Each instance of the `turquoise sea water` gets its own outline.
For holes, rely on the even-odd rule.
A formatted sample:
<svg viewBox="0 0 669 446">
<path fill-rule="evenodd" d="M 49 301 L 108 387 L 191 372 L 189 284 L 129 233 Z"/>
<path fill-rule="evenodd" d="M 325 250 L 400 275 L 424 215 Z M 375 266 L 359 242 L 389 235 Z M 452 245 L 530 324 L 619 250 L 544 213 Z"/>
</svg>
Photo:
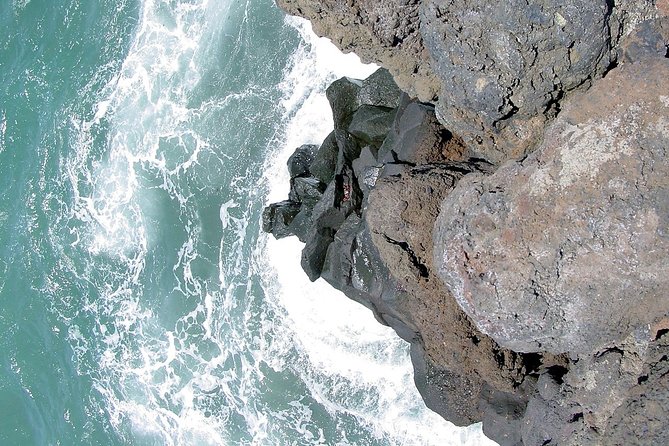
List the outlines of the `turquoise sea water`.
<svg viewBox="0 0 669 446">
<path fill-rule="evenodd" d="M 307 22 L 285 17 L 270 0 L 3 0 L 0 4 L 0 355 L 0 445 L 408 445 L 483 444 L 478 428 L 458 430 L 427 410 L 413 386 L 406 345 L 374 320 L 370 313 L 321 283 L 310 284 L 299 269 L 299 242 L 269 240 L 258 228 L 263 205 L 287 195 L 285 160 L 296 145 L 322 140 L 332 125 L 323 89 L 340 75 L 365 76 L 374 70 L 312 35 Z"/>
</svg>

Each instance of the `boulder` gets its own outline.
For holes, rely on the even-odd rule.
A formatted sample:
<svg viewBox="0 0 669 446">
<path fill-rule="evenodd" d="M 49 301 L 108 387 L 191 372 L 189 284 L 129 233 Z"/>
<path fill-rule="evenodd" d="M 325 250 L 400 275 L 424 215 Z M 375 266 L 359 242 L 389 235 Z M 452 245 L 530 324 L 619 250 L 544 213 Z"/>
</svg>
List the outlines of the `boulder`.
<svg viewBox="0 0 669 446">
<path fill-rule="evenodd" d="M 334 131 L 328 135 L 314 155 L 313 161 L 310 165 L 310 172 L 315 178 L 319 179 L 322 183 L 329 184 L 334 178 L 339 151 Z"/>
<path fill-rule="evenodd" d="M 360 189 L 364 195 L 368 194 L 375 184 L 382 166 L 377 160 L 370 146 L 367 146 L 362 149 L 359 157 L 352 162 L 352 167 Z"/>
<path fill-rule="evenodd" d="M 273 234 L 275 238 L 279 239 L 294 234 L 290 227 L 295 217 L 300 211 L 301 206 L 300 203 L 288 200 L 271 204 L 264 209 L 262 217 L 262 227 L 263 231 Z"/>
<path fill-rule="evenodd" d="M 327 282 L 333 285 L 336 289 L 343 290 L 352 285 L 353 281 L 353 276 L 352 271 L 354 267 L 352 257 L 354 249 L 355 238 L 362 229 L 362 220 L 353 212 L 344 222 L 339 228 L 336 233 L 333 241 L 328 248 L 326 259 L 321 275 Z"/>
<path fill-rule="evenodd" d="M 334 133 L 336 142 L 339 148 L 338 156 L 337 157 L 336 172 L 339 173 L 346 166 L 350 166 L 354 160 L 360 156 L 361 150 L 364 145 L 347 130 L 349 129 L 335 129 Z"/>
<path fill-rule="evenodd" d="M 307 207 L 312 208 L 321 198 L 326 188 L 326 184 L 313 177 L 296 177 L 291 180 L 291 189 L 289 195 L 289 199 L 295 201 L 303 203 Z"/>
<path fill-rule="evenodd" d="M 380 68 L 363 81 L 361 88 L 358 93 L 358 102 L 363 105 L 393 109 L 398 107 L 401 95 L 403 94 L 395 82 L 392 76 L 386 68 Z"/>
<path fill-rule="evenodd" d="M 432 229 L 442 201 L 467 171 L 465 165 L 423 165 L 408 169 L 398 176 L 380 178 L 369 195 L 367 208 L 364 217 L 379 257 L 402 292 L 400 300 L 390 295 L 388 301 L 408 314 L 420 337 L 420 344 L 412 347 L 416 383 L 427 405 L 455 424 L 467 424 L 485 419 L 494 420 L 494 416 L 487 412 L 515 414 L 527 403 L 529 390 L 517 393 L 522 383 L 526 381 L 525 387 L 532 388 L 531 380 L 527 376 L 538 364 L 550 362 L 554 359 L 540 355 L 528 358 L 500 347 L 490 338 L 479 332 L 435 274 L 433 262 Z M 483 404 L 489 396 L 483 389 L 490 389 L 510 395 Z M 505 427 L 499 426 L 496 432 L 508 432 Z"/>
<path fill-rule="evenodd" d="M 325 262 L 328 248 L 334 239 L 335 231 L 331 228 L 316 228 L 311 232 L 306 240 L 301 256 L 301 266 L 309 278 L 313 282 L 319 278 Z"/>
<path fill-rule="evenodd" d="M 381 146 L 393 121 L 395 110 L 386 108 L 367 105 L 361 105 L 355 112 L 348 127 L 348 132 L 353 135 L 367 145 L 371 145 L 377 148 Z"/>
<path fill-rule="evenodd" d="M 461 142 L 440 124 L 435 115 L 434 106 L 413 101 L 407 101 L 398 111 L 390 133 L 379 150 L 379 159 L 385 163 L 400 162 L 413 165 L 420 164 L 432 164 L 453 161 L 466 161 L 471 154 L 465 149 Z"/>
<path fill-rule="evenodd" d="M 353 114 L 360 106 L 358 95 L 362 86 L 362 82 L 360 80 L 344 77 L 333 82 L 326 90 L 326 96 L 330 104 L 332 110 L 335 130 L 346 129 L 350 123 L 351 118 Z"/>
<path fill-rule="evenodd" d="M 315 153 L 318 148 L 318 146 L 310 144 L 305 144 L 296 149 L 294 153 L 289 158 L 287 162 L 289 172 L 291 179 L 296 177 L 309 175 L 310 171 L 310 166 L 314 160 Z"/>
<path fill-rule="evenodd" d="M 302 267 L 307 274 L 310 280 L 314 281 L 319 278 L 325 261 L 328 248 L 334 239 L 334 235 L 345 220 L 347 215 L 345 210 L 340 207 L 336 198 L 336 186 L 334 180 L 328 186 L 321 198 L 315 205 L 312 211 L 311 220 L 312 224 L 305 238 L 305 246 L 302 252 L 301 263 Z"/>
<path fill-rule="evenodd" d="M 465 177 L 443 201 L 435 230 L 435 262 L 439 275 L 478 328 L 505 347 L 521 352 L 589 353 L 619 342 L 640 327 L 647 326 L 669 312 L 667 261 L 669 257 L 669 166 L 665 154 L 669 143 L 669 91 L 665 82 L 669 75 L 669 59 L 654 58 L 639 64 L 627 64 L 613 71 L 588 92 L 572 101 L 547 131 L 542 146 L 522 162 L 508 162 L 491 175 L 474 174 Z"/>
</svg>

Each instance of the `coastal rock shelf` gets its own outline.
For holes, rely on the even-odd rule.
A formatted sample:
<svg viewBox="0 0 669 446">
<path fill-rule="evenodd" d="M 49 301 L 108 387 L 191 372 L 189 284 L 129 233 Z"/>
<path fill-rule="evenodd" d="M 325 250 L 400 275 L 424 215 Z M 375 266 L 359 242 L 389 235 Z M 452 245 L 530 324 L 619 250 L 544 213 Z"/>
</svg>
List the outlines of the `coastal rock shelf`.
<svg viewBox="0 0 669 446">
<path fill-rule="evenodd" d="M 304 244 L 301 266 L 312 281 L 321 278 L 373 311 L 376 318 L 410 343 L 416 384 L 429 407 L 458 426 L 482 421 L 485 434 L 502 445 L 551 445 L 664 444 L 669 437 L 669 120 L 669 2 L 544 1 L 498 6 L 477 0 L 442 2 L 349 2 L 347 10 L 336 0 L 320 2 L 281 0 L 287 11 L 304 15 L 341 47 L 388 66 L 364 80 L 341 78 L 326 90 L 334 118 L 334 129 L 321 145 L 301 145 L 289 159 L 290 191 L 288 199 L 265 208 L 262 228 L 276 237 L 297 236 Z"/>
<path fill-rule="evenodd" d="M 328 37 L 344 52 L 353 51 L 366 61 L 376 63 L 390 70 L 401 88 L 411 96 L 436 104 L 437 115 L 446 128 L 458 135 L 481 156 L 495 162 L 526 155 L 542 137 L 544 124 L 559 112 L 561 102 L 565 97 L 585 90 L 619 61 L 618 50 L 623 40 L 638 24 L 668 12 L 667 0 L 549 0 L 492 2 L 488 0 L 277 0 L 278 5 L 289 13 L 310 19 L 317 34 Z"/>
</svg>

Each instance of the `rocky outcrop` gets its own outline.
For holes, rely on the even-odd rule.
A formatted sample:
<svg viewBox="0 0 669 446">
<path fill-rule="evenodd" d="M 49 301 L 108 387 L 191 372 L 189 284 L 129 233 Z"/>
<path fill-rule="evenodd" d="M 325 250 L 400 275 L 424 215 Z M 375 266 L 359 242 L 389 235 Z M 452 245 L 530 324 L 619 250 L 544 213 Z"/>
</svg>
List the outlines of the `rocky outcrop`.
<svg viewBox="0 0 669 446">
<path fill-rule="evenodd" d="M 321 146 L 302 146 L 289 161 L 291 188 L 288 200 L 266 207 L 262 228 L 278 237 L 296 234 L 305 243 L 301 265 L 312 281 L 321 278 L 373 311 L 376 317 L 410 343 L 416 384 L 428 406 L 452 422 L 462 425 L 482 421 L 484 433 L 502 445 L 568 445 L 663 444 L 669 436 L 667 381 L 669 366 L 669 171 L 666 154 L 669 143 L 669 1 L 541 1 L 500 6 L 476 0 L 405 2 L 358 2 L 282 0 L 289 10 L 311 17 L 341 45 L 393 66 L 395 77 L 414 95 L 436 78 L 441 89 L 435 105 L 404 95 L 383 68 L 366 80 L 339 79 L 327 91 L 336 125 Z M 421 67 L 407 72 L 399 59 Z M 335 24 L 343 20 L 348 37 Z"/>
<path fill-rule="evenodd" d="M 618 62 L 621 42 L 641 21 L 662 15 L 667 1 L 633 0 L 610 1 L 606 0 L 556 0 L 491 2 L 487 0 L 426 0 L 422 1 L 360 0 L 276 0 L 279 5 L 291 14 L 309 18 L 318 34 L 329 37 L 343 51 L 353 51 L 367 61 L 377 63 L 389 69 L 402 89 L 421 100 L 435 102 L 440 122 L 480 156 L 496 163 L 525 155 L 541 138 L 545 123 L 558 113 L 561 99 L 572 92 L 585 89 L 596 79 L 601 77 Z"/>
<path fill-rule="evenodd" d="M 320 147 L 301 146 L 287 162 L 291 178 L 291 190 L 287 201 L 267 206 L 263 216 L 263 228 L 277 237 L 293 234 L 305 241 L 301 265 L 312 281 L 321 277 L 353 299 L 371 308 L 379 321 L 392 327 L 406 340 L 413 344 L 412 353 L 416 367 L 416 381 L 429 406 L 457 424 L 465 425 L 487 418 L 507 418 L 523 413 L 527 399 L 515 390 L 533 387 L 533 381 L 525 379 L 545 360 L 553 364 L 564 364 L 563 358 L 540 354 L 524 355 L 504 349 L 474 326 L 435 274 L 432 247 L 432 228 L 443 199 L 462 177 L 473 172 L 488 172 L 489 163 L 468 157 L 459 141 L 439 125 L 432 106 L 411 100 L 398 89 L 387 71 L 380 70 L 365 81 L 344 78 L 332 84 L 327 92 L 335 120 L 335 129 Z M 511 435 L 510 424 L 490 421 L 499 431 Z M 325 159 L 337 162 L 320 163 Z"/>
<path fill-rule="evenodd" d="M 669 280 L 667 257 L 669 250 L 669 164 L 666 157 L 669 146 L 669 59 L 654 59 L 642 64 L 627 64 L 597 83 L 590 91 L 570 103 L 546 132 L 542 146 L 521 162 L 509 162 L 487 177 L 480 174 L 469 175 L 444 201 L 436 226 L 435 247 L 440 276 L 454 292 L 458 302 L 479 328 L 505 347 L 524 352 L 540 351 L 586 353 L 623 340 L 637 329 L 646 328 L 669 311 Z"/>
<path fill-rule="evenodd" d="M 659 420 L 664 413 L 666 382 L 661 380 L 649 384 L 652 369 L 668 367 L 663 338 L 669 309 L 669 277 L 666 273 L 669 257 L 669 187 L 666 151 L 669 146 L 669 90 L 664 82 L 669 74 L 669 58 L 649 57 L 654 51 L 636 53 L 637 62 L 623 65 L 598 82 L 587 93 L 566 104 L 562 113 L 547 131 L 541 146 L 524 160 L 505 163 L 491 175 L 476 173 L 464 177 L 443 202 L 434 232 L 435 261 L 438 273 L 477 328 L 508 349 L 518 352 L 567 353 L 570 359 L 557 380 L 552 374 L 539 374 L 538 393 L 530 398 L 524 418 L 523 443 L 540 444 L 550 439 L 560 444 L 656 444 L 652 439 L 666 438 L 668 422 Z"/>
<path fill-rule="evenodd" d="M 277 0 L 277 4 L 288 13 L 309 19 L 318 35 L 329 37 L 343 52 L 354 52 L 366 62 L 380 63 L 392 73 L 398 85 L 412 96 L 426 101 L 435 99 L 439 94 L 440 83 L 431 66 L 429 54 L 420 32 L 420 2 L 413 0 L 394 1 L 374 0 L 347 1 L 342 0 Z"/>
</svg>

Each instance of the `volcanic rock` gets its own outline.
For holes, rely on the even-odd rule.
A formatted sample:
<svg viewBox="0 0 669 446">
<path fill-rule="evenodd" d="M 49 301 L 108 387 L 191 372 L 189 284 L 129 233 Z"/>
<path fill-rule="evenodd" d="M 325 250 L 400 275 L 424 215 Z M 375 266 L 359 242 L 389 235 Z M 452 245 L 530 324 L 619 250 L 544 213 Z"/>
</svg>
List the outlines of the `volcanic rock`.
<svg viewBox="0 0 669 446">
<path fill-rule="evenodd" d="M 486 0 L 431 0 L 421 1 L 361 0 L 277 0 L 278 4 L 289 13 L 310 19 L 317 34 L 329 37 L 344 52 L 353 51 L 366 61 L 378 63 L 388 69 L 402 89 L 422 101 L 436 102 L 439 121 L 480 157 L 494 163 L 527 155 L 541 139 L 545 124 L 559 113 L 561 101 L 569 94 L 587 89 L 593 80 L 602 77 L 617 63 L 621 43 L 642 21 L 666 14 L 666 0 L 656 2 L 632 0 L 556 0 L 493 2 Z"/>
<path fill-rule="evenodd" d="M 262 216 L 262 227 L 263 231 L 270 233 L 279 239 L 296 233 L 289 227 L 300 210 L 300 203 L 288 200 L 280 202 L 271 204 L 265 209 Z"/>
<path fill-rule="evenodd" d="M 435 258 L 440 276 L 478 328 L 504 346 L 519 352 L 588 353 L 622 340 L 638 327 L 646 326 L 669 312 L 667 261 L 669 252 L 669 167 L 665 156 L 669 141 L 669 90 L 665 82 L 669 75 L 669 59 L 651 59 L 642 64 L 628 64 L 616 70 L 570 104 L 548 130 L 541 147 L 524 161 L 507 163 L 488 178 L 478 173 L 464 178 L 443 202 L 435 232 Z"/>
<path fill-rule="evenodd" d="M 296 177 L 309 175 L 309 166 L 313 163 L 315 151 L 319 148 L 315 145 L 307 144 L 299 147 L 289 158 L 287 162 L 289 172 L 291 179 Z"/>
</svg>

